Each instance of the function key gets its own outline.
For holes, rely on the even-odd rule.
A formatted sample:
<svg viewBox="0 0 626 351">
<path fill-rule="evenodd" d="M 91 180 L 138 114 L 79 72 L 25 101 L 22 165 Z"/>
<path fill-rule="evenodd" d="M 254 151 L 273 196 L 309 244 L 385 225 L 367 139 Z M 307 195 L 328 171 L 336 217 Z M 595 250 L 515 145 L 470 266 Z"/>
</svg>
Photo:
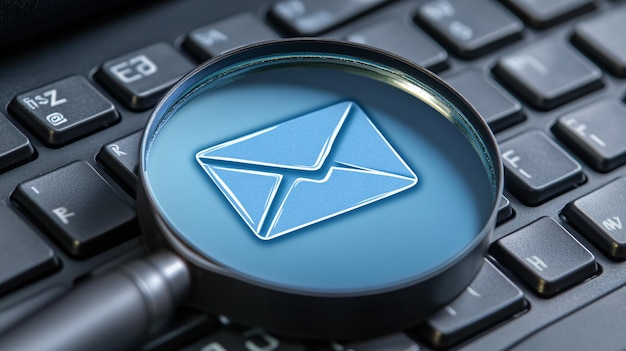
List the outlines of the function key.
<svg viewBox="0 0 626 351">
<path fill-rule="evenodd" d="M 133 208 L 125 203 L 94 169 L 85 162 L 75 162 L 64 167 L 43 175 L 19 185 L 12 195 L 12 199 L 31 215 L 59 241 L 68 252 L 76 256 L 83 257 L 102 251 L 113 245 L 129 238 L 134 232 L 135 213 Z"/>
<path fill-rule="evenodd" d="M 583 13 L 587 12 L 596 8 L 595 0 L 501 0 L 522 16 L 528 23 L 537 28 L 546 28 L 569 19 Z"/>
<path fill-rule="evenodd" d="M 501 262 L 513 270 L 542 296 L 551 296 L 594 275 L 598 269 L 594 256 L 562 227 L 550 218 L 544 217 L 521 229 L 498 240 L 491 245 L 491 253 Z"/>
<path fill-rule="evenodd" d="M 188 61 L 184 56 L 169 45 L 164 43 L 157 43 L 103 63 L 96 73 L 95 77 L 130 108 L 134 110 L 141 110 L 153 107 L 164 92 L 185 74 L 194 68 L 193 64 Z"/>
<path fill-rule="evenodd" d="M 582 183 L 585 179 L 581 166 L 570 156 L 543 133 L 538 131 L 531 131 L 517 136 L 500 144 L 501 153 L 506 172 L 505 179 L 507 188 L 523 201 L 530 205 L 538 204 L 556 195 Z"/>
<path fill-rule="evenodd" d="M 603 100 L 591 104 L 560 117 L 553 128 L 554 133 L 564 140 L 567 144 L 584 158 L 588 163 L 600 172 L 608 172 L 626 163 L 626 140 L 623 132 L 626 128 L 626 107 L 617 101 Z"/>
<path fill-rule="evenodd" d="M 522 105 L 507 92 L 493 82 L 481 73 L 473 71 L 467 71 L 446 79 L 446 81 L 454 87 L 470 101 L 489 125 L 493 132 L 498 132 L 512 125 L 523 121 L 525 117 L 522 111 Z"/>
<path fill-rule="evenodd" d="M 368 27 L 352 33 L 345 38 L 349 41 L 370 45 L 394 53 L 428 69 L 436 72 L 444 70 L 448 66 L 447 63 L 448 54 L 443 48 L 423 33 L 411 23 L 405 21 L 391 20 L 374 24 Z"/>
<path fill-rule="evenodd" d="M 18 116 L 21 120 L 35 131 L 42 140 L 50 146 L 59 146 L 101 129 L 117 121 L 119 117 L 113 104 L 107 99 L 82 77 L 78 76 L 72 76 L 31 91 L 16 96 L 9 105 L 9 110 Z"/>
<path fill-rule="evenodd" d="M 213 24 L 192 30 L 187 36 L 183 45 L 198 58 L 203 61 L 235 48 L 245 45 L 280 38 L 269 27 L 255 16 L 248 13 L 243 13 Z"/>
<path fill-rule="evenodd" d="M 620 178 L 605 186 L 569 204 L 563 209 L 562 213 L 572 224 L 575 227 L 600 249 L 612 258 L 618 260 L 626 260 L 626 178 Z"/>
<path fill-rule="evenodd" d="M 526 99 L 535 107 L 539 109 L 552 109 L 600 88 L 603 86 L 601 71 L 579 54 L 570 49 L 563 43 L 545 40 L 505 56 L 500 59 L 494 68 L 494 72 L 506 85 Z"/>
<path fill-rule="evenodd" d="M 34 154 L 34 150 L 28 138 L 0 113 L 0 171 L 10 167 L 26 160 Z"/>
<path fill-rule="evenodd" d="M 137 175 L 139 160 L 139 147 L 142 135 L 141 131 L 127 136 L 123 138 L 103 146 L 97 156 L 97 160 L 103 164 L 107 169 L 111 171 L 116 178 L 121 181 L 124 187 L 131 190 L 134 195 L 138 179 Z"/>
<path fill-rule="evenodd" d="M 461 295 L 445 307 L 432 315 L 419 329 L 418 333 L 432 345 L 437 348 L 448 348 L 519 313 L 527 307 L 522 291 L 493 266 L 490 262 L 486 261 L 472 282 Z"/>
<path fill-rule="evenodd" d="M 333 0 L 284 0 L 277 2 L 271 6 L 269 16 L 272 20 L 276 21 L 278 25 L 286 29 L 290 34 L 302 36 L 313 36 L 329 30 L 383 4 L 390 2 L 390 0 L 345 0 L 341 1 Z"/>
<path fill-rule="evenodd" d="M 612 10 L 592 19 L 579 23 L 575 28 L 573 37 L 573 41 L 587 53 L 607 67 L 608 70 L 615 75 L 622 77 L 626 77 L 626 42 L 624 39 L 624 33 L 626 33 L 626 7 L 622 7 Z"/>
<path fill-rule="evenodd" d="M 417 15 L 417 21 L 430 31 L 435 36 L 447 44 L 454 53 L 464 58 L 473 58 L 483 55 L 511 42 L 521 38 L 524 27 L 520 21 L 499 4 L 490 0 L 434 0 L 422 4 L 419 8 Z"/>
<path fill-rule="evenodd" d="M 2 226 L 2 230 L 0 230 L 0 295 L 14 288 L 24 284 L 43 275 L 52 271 L 58 267 L 59 262 L 52 249 L 46 245 L 38 235 L 20 218 L 7 207 L 4 203 L 0 203 L 0 222 Z"/>
</svg>

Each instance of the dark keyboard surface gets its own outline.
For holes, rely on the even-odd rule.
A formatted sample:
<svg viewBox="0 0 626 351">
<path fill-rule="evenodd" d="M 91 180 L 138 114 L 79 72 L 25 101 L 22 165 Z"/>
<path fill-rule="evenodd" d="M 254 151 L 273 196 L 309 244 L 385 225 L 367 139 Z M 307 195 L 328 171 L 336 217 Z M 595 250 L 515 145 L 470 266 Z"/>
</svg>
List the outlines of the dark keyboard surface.
<svg viewBox="0 0 626 351">
<path fill-rule="evenodd" d="M 180 77 L 202 61 L 241 45 L 275 38 L 313 35 L 369 44 L 395 53 L 434 71 L 465 95 L 485 118 L 499 142 L 506 174 L 505 190 L 491 246 L 480 274 L 461 296 L 420 325 L 388 335 L 357 341 L 290 339 L 188 308 L 181 308 L 167 328 L 142 346 L 140 350 L 336 350 L 413 350 L 450 349 L 469 350 L 538 349 L 625 350 L 622 286 L 626 284 L 626 123 L 626 40 L 626 2 L 603 0 L 429 0 L 425 1 L 343 0 L 222 1 L 190 0 L 149 2 L 118 7 L 0 49 L 0 239 L 0 334 L 26 316 L 32 314 L 81 282 L 145 254 L 137 224 L 134 204 L 139 135 L 159 97 Z"/>
</svg>

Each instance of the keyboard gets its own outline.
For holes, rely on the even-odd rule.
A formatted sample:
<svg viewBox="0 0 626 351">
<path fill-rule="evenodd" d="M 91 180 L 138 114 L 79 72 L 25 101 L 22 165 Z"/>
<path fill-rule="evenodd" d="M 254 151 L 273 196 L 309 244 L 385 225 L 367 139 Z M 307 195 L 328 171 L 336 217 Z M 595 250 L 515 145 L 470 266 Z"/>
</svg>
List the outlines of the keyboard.
<svg viewBox="0 0 626 351">
<path fill-rule="evenodd" d="M 209 0 L 139 2 L 121 5 L 3 46 L 0 56 L 0 228 L 0 334 L 81 284 L 145 254 L 133 204 L 137 181 L 138 147 L 142 129 L 160 96 L 189 70 L 205 60 L 242 45 L 284 37 L 317 36 L 367 44 L 397 54 L 436 73 L 463 94 L 481 114 L 496 135 L 505 169 L 505 191 L 501 198 L 497 225 L 484 265 L 472 283 L 455 301 L 412 328 L 363 340 L 298 340 L 263 330 L 260 326 L 246 326 L 188 307 L 181 308 L 166 327 L 137 349 L 142 350 L 264 351 L 285 350 L 556 350 L 625 350 L 626 251 L 626 60 L 626 2 L 614 0 L 428 0 L 424 1 L 348 0 L 209 1 Z"/>
</svg>

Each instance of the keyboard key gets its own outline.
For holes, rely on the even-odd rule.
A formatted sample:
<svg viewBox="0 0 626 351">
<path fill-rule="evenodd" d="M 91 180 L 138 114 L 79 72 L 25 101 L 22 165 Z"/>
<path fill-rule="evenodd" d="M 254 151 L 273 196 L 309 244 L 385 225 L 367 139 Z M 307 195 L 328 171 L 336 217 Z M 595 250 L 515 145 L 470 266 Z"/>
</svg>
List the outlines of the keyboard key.
<svg viewBox="0 0 626 351">
<path fill-rule="evenodd" d="M 330 346 L 313 348 L 316 351 L 370 351 L 391 350 L 414 351 L 420 351 L 421 349 L 418 344 L 405 334 L 401 333 L 395 333 L 386 336 L 375 338 L 371 338 L 364 341 L 351 342 L 347 343 L 340 343 L 334 342 L 329 345 Z"/>
<path fill-rule="evenodd" d="M 139 161 L 139 149 L 142 133 L 143 132 L 139 131 L 123 138 L 103 146 L 97 156 L 97 160 L 103 164 L 107 169 L 111 171 L 115 178 L 119 180 L 125 188 L 130 190 L 135 195 L 138 178 L 137 174 Z"/>
<path fill-rule="evenodd" d="M 0 115 L 0 170 L 3 170 L 26 160 L 34 154 L 34 149 L 29 139 L 1 114 Z"/>
<path fill-rule="evenodd" d="M 283 351 L 306 351 L 307 349 L 304 345 L 293 341 L 284 340 L 269 334 L 259 328 L 255 328 L 244 330 L 230 326 L 226 326 L 192 344 L 180 349 L 180 351 L 203 351 L 207 350 L 226 351 L 239 351 L 260 350 Z"/>
<path fill-rule="evenodd" d="M 185 74 L 195 67 L 184 56 L 169 45 L 164 43 L 157 43 L 103 63 L 96 73 L 95 77 L 125 104 L 133 110 L 143 110 L 153 107 L 164 92 L 168 89 Z"/>
<path fill-rule="evenodd" d="M 530 131 L 508 140 L 500 144 L 500 148 L 505 168 L 505 183 L 507 188 L 523 201 L 531 205 L 538 204 L 552 197 L 584 182 L 585 178 L 580 165 L 570 156 L 543 133 L 539 131 Z"/>
<path fill-rule="evenodd" d="M 370 45 L 393 53 L 403 57 L 432 71 L 438 72 L 448 68 L 447 60 L 448 56 L 446 51 L 412 24 L 406 21 L 388 20 L 389 21 L 380 22 L 350 34 L 345 38 L 349 41 Z"/>
<path fill-rule="evenodd" d="M 503 195 L 501 195 L 500 198 L 500 202 L 496 220 L 497 224 L 500 224 L 513 217 L 514 212 L 509 200 Z"/>
<path fill-rule="evenodd" d="M 0 230 L 0 295 L 4 294 L 8 291 L 51 272 L 59 267 L 59 261 L 51 248 L 47 246 L 37 234 L 20 218 L 7 207 L 4 203 L 0 203 L 0 222 L 2 226 L 2 230 Z"/>
<path fill-rule="evenodd" d="M 417 331 L 429 344 L 436 348 L 448 348 L 515 315 L 527 308 L 522 291 L 493 266 L 490 262 L 486 261 L 482 268 L 467 289 L 453 301 L 445 307 L 432 315 Z"/>
<path fill-rule="evenodd" d="M 148 342 L 138 349 L 140 351 L 157 351 L 176 350 L 205 335 L 214 330 L 218 327 L 218 323 L 216 319 L 211 317 L 206 314 L 189 309 L 182 308 L 178 310 L 167 326 L 163 329 Z"/>
<path fill-rule="evenodd" d="M 491 252 L 497 259 L 515 272 L 539 294 L 546 297 L 551 296 L 594 275 L 598 269 L 594 256 L 562 227 L 550 218 L 544 217 L 517 231 L 498 240 L 491 245 Z"/>
<path fill-rule="evenodd" d="M 272 5 L 269 12 L 269 17 L 291 34 L 299 36 L 313 36 L 329 30 L 385 3 L 390 2 L 390 0 L 346 0 L 342 1 L 330 0 L 285 0 L 279 1 Z"/>
<path fill-rule="evenodd" d="M 495 84 L 483 74 L 473 71 L 467 71 L 446 79 L 446 81 L 461 93 L 464 97 L 470 101 L 489 125 L 493 132 L 498 132 L 525 119 L 522 109 L 522 105 L 507 92 Z"/>
<path fill-rule="evenodd" d="M 621 103 L 610 100 L 602 100 L 578 109 L 559 118 L 553 129 L 554 133 L 561 138 L 593 167 L 602 172 L 608 172 L 626 163 L 626 140 L 623 132 L 626 128 L 626 107 Z"/>
<path fill-rule="evenodd" d="M 21 120 L 35 131 L 42 140 L 50 146 L 60 146 L 108 126 L 118 121 L 119 117 L 113 104 L 107 99 L 82 77 L 78 76 L 72 76 L 34 90 L 16 96 L 9 105 L 9 110 L 17 115 Z"/>
<path fill-rule="evenodd" d="M 184 46 L 197 57 L 203 61 L 235 48 L 245 45 L 279 38 L 279 36 L 274 32 L 264 23 L 254 15 L 247 13 L 244 13 L 228 18 L 216 23 L 193 30 L 187 35 Z"/>
<path fill-rule="evenodd" d="M 552 109 L 593 91 L 603 87 L 602 72 L 579 54 L 573 51 L 562 43 L 551 40 L 545 40 L 505 56 L 499 60 L 494 68 L 494 72 L 506 85 L 519 94 L 535 107 L 539 109 Z"/>
<path fill-rule="evenodd" d="M 473 58 L 483 55 L 520 38 L 524 27 L 521 22 L 498 3 L 488 0 L 476 0 L 472 1 L 460 0 L 433 0 L 420 5 L 417 15 L 417 21 L 430 31 L 436 37 L 442 41 L 456 54 L 464 58 Z M 485 21 L 486 17 L 490 21 Z"/>
<path fill-rule="evenodd" d="M 614 74 L 621 77 L 626 77 L 626 42 L 622 34 L 626 32 L 626 7 L 622 6 L 602 15 L 578 24 L 575 29 L 573 39 L 575 43 L 594 58 L 606 66 L 609 71 Z"/>
<path fill-rule="evenodd" d="M 624 225 L 626 221 L 626 178 L 620 178 L 585 196 L 570 203 L 563 209 L 562 213 L 572 224 L 576 228 L 605 253 L 615 260 L 622 260 L 626 259 L 626 229 Z"/>
<path fill-rule="evenodd" d="M 102 251 L 117 243 L 127 239 L 136 232 L 135 227 L 135 213 L 132 207 L 126 204 L 89 164 L 85 162 L 75 162 L 66 166 L 23 183 L 19 185 L 11 197 L 18 204 L 32 216 L 57 239 L 66 250 L 73 255 L 83 257 Z"/>
<path fill-rule="evenodd" d="M 596 4 L 594 0 L 501 0 L 508 5 L 519 14 L 529 23 L 534 27 L 539 28 L 545 28 L 570 19 L 580 14 L 587 12 L 596 8 Z"/>
</svg>

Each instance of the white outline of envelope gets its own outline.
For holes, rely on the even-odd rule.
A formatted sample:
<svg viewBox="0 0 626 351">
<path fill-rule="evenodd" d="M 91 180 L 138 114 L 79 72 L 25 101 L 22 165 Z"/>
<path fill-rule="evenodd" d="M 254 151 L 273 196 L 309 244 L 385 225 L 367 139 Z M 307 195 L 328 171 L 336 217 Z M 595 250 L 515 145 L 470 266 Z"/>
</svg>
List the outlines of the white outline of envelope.
<svg viewBox="0 0 626 351">
<path fill-rule="evenodd" d="M 255 235 L 262 240 L 270 240 L 372 203 L 406 190 L 417 184 L 418 178 L 356 103 L 349 101 L 343 101 L 247 135 L 199 151 L 196 155 L 197 161 Z M 282 125 L 289 123 L 296 125 L 307 118 L 310 119 L 341 107 L 345 105 L 342 115 L 326 139 L 317 144 L 321 144 L 319 154 L 309 154 L 308 161 L 298 165 L 269 161 L 261 161 L 228 155 L 228 149 L 234 145 L 246 147 L 245 142 L 261 136 L 272 138 L 272 132 Z M 313 184 L 326 184 L 335 177 L 335 181 L 346 174 L 351 174 L 358 177 L 367 176 L 382 176 L 386 179 L 396 179 L 408 184 L 380 193 L 374 193 L 345 208 L 306 220 L 301 223 L 273 233 L 279 223 L 286 209 L 291 209 L 287 204 L 302 187 Z M 387 146 L 385 152 L 392 154 L 396 163 L 402 167 L 404 175 L 370 168 L 333 159 L 327 159 L 346 120 L 353 111 L 362 115 L 379 138 Z M 265 178 L 270 188 L 264 199 L 264 209 L 259 221 L 255 222 L 251 215 L 228 184 L 219 176 L 220 172 L 231 172 Z M 322 179 L 314 179 L 303 177 L 296 178 L 288 189 L 269 226 L 265 231 L 265 235 L 260 234 L 279 188 L 283 180 L 283 175 L 276 172 L 276 168 L 280 169 L 318 172 L 327 162 L 333 162 Z M 266 167 L 273 171 L 262 171 Z M 306 136 L 305 131 L 301 131 L 302 136 Z M 268 155 L 268 160 L 272 159 L 273 155 Z"/>
</svg>

